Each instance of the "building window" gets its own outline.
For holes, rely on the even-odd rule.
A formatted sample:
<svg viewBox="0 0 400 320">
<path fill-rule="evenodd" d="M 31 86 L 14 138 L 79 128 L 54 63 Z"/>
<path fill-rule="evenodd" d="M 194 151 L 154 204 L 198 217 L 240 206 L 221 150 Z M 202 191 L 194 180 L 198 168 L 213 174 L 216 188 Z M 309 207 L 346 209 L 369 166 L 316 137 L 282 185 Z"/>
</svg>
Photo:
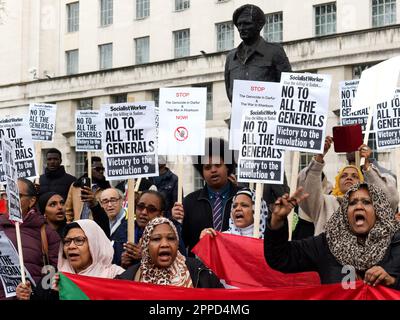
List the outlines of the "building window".
<svg viewBox="0 0 400 320">
<path fill-rule="evenodd" d="M 104 69 L 108 69 L 112 68 L 112 56 L 113 56 L 112 52 L 113 50 L 112 43 L 107 44 L 99 45 L 99 53 L 100 61 L 99 66 L 100 70 Z"/>
<path fill-rule="evenodd" d="M 135 60 L 136 64 L 141 64 L 150 62 L 149 61 L 149 37 L 141 37 L 143 38 L 139 38 L 135 39 Z"/>
<path fill-rule="evenodd" d="M 336 3 L 330 3 L 326 4 L 315 6 L 315 32 L 316 36 L 322 36 L 331 34 L 336 33 Z"/>
<path fill-rule="evenodd" d="M 217 40 L 217 51 L 223 51 L 232 49 L 234 46 L 234 26 L 232 22 L 223 22 L 225 23 L 220 23 L 216 24 Z"/>
<path fill-rule="evenodd" d="M 266 14 L 266 23 L 263 30 L 264 37 L 267 41 L 272 42 L 282 42 L 283 38 L 283 16 L 281 12 L 276 13 Z"/>
<path fill-rule="evenodd" d="M 185 57 L 190 55 L 190 29 L 186 29 L 184 30 L 174 31 L 175 54 L 175 58 Z"/>
<path fill-rule="evenodd" d="M 206 120 L 213 120 L 213 89 L 212 83 L 206 83 L 208 84 L 193 85 L 193 87 L 206 87 L 207 93 L 207 97 L 206 116 Z"/>
<path fill-rule="evenodd" d="M 200 173 L 195 169 L 193 169 L 194 171 L 194 190 L 198 190 L 203 188 L 204 186 L 204 180 Z"/>
<path fill-rule="evenodd" d="M 308 166 L 308 165 L 312 159 L 314 155 L 313 153 L 300 152 L 299 170 L 299 171 Z"/>
<path fill-rule="evenodd" d="M 127 102 L 127 93 L 124 93 L 120 94 L 112 95 L 111 98 L 112 103 L 123 103 Z"/>
<path fill-rule="evenodd" d="M 370 67 L 371 67 L 377 63 L 366 63 L 367 64 L 363 64 L 353 65 L 352 68 L 352 79 L 360 79 L 361 77 L 362 72 Z M 378 63 L 380 62 L 376 62 Z"/>
<path fill-rule="evenodd" d="M 152 98 L 155 104 L 155 107 L 158 108 L 159 106 L 159 89 L 155 90 L 150 91 L 152 92 Z"/>
<path fill-rule="evenodd" d="M 79 72 L 79 51 L 77 50 L 68 50 L 70 51 L 66 51 L 66 74 L 69 75 L 75 74 Z"/>
<path fill-rule="evenodd" d="M 150 14 L 150 0 L 136 0 L 136 19 L 142 19 L 148 17 Z"/>
<path fill-rule="evenodd" d="M 87 157 L 86 152 L 75 152 L 75 176 L 77 177 L 81 177 L 85 172 L 85 161 Z"/>
<path fill-rule="evenodd" d="M 181 11 L 189 8 L 190 6 L 190 0 L 175 0 L 175 11 Z"/>
<path fill-rule="evenodd" d="M 78 100 L 77 106 L 77 110 L 92 110 L 93 108 L 93 99 L 91 98 L 84 98 L 86 99 L 82 99 Z"/>
<path fill-rule="evenodd" d="M 396 22 L 396 0 L 372 0 L 372 26 L 374 27 L 378 27 L 393 24 L 397 23 Z"/>
<path fill-rule="evenodd" d="M 103 27 L 113 24 L 113 0 L 100 0 L 100 25 Z"/>
<path fill-rule="evenodd" d="M 79 31 L 79 2 L 73 2 L 75 3 L 71 3 L 67 4 L 67 31 L 70 32 L 74 32 Z"/>
</svg>

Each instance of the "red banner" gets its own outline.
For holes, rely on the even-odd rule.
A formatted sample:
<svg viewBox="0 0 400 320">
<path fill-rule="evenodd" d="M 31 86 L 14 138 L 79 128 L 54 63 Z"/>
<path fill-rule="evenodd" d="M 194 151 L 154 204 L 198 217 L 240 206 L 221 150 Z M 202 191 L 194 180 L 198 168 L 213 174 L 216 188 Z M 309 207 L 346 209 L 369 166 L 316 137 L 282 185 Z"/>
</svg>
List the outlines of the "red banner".
<svg viewBox="0 0 400 320">
<path fill-rule="evenodd" d="M 224 279 L 229 284 L 241 288 L 263 287 L 264 289 L 271 288 L 295 287 L 304 286 L 313 286 L 321 284 L 317 272 L 311 272 L 292 274 L 285 274 L 272 269 L 267 264 L 264 257 L 263 240 L 254 238 L 220 233 L 215 237 L 207 236 L 202 238 L 192 251 L 201 259 L 203 263 L 215 273 L 220 279 Z"/>
<path fill-rule="evenodd" d="M 400 292 L 395 290 L 380 286 L 374 287 L 366 285 L 361 281 L 357 282 L 355 289 L 343 289 L 341 284 L 323 285 L 310 287 L 275 289 L 274 290 L 261 288 L 245 289 L 196 289 L 167 286 L 162 286 L 142 283 L 124 280 L 115 280 L 100 278 L 82 276 L 64 273 L 65 277 L 61 277 L 60 282 L 60 296 L 64 299 L 81 299 L 83 292 L 90 300 L 378 300 L 382 299 L 387 300 L 396 300 L 400 299 Z M 80 290 L 80 294 L 77 294 L 77 290 L 70 290 L 71 286 L 66 285 L 66 282 L 70 282 Z"/>
</svg>

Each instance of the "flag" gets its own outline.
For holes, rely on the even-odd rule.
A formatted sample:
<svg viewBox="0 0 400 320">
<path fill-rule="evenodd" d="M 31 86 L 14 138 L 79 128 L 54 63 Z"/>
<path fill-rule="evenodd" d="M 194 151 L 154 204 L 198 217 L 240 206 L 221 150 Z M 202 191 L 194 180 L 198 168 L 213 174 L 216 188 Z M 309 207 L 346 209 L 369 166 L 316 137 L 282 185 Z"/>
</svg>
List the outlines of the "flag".
<svg viewBox="0 0 400 320">
<path fill-rule="evenodd" d="M 59 287 L 61 300 L 232 300 L 348 300 L 396 300 L 400 299 L 400 292 L 396 290 L 390 289 L 382 286 L 372 287 L 365 284 L 361 281 L 355 282 L 355 289 L 344 289 L 340 283 L 327 285 L 301 287 L 277 289 L 254 288 L 248 289 L 204 289 L 188 288 L 156 285 L 124 280 L 117 280 L 83 276 L 65 273 L 60 273 Z"/>
<path fill-rule="evenodd" d="M 286 287 L 311 286 L 320 284 L 320 280 L 317 272 L 308 272 L 293 274 L 285 274 L 272 269 L 267 264 L 264 257 L 264 240 L 242 236 L 227 234 L 218 232 L 217 237 L 204 236 L 192 250 L 202 261 L 208 267 L 217 275 L 219 279 L 223 279 L 229 285 L 241 288 L 261 287 L 270 289 Z"/>
</svg>

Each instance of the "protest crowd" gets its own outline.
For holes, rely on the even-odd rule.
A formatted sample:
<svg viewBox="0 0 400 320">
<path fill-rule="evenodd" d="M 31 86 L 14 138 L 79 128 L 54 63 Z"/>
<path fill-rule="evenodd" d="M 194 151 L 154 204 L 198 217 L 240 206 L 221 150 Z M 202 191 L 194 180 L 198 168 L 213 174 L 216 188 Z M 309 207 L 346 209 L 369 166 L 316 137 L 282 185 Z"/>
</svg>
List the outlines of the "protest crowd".
<svg viewBox="0 0 400 320">
<path fill-rule="evenodd" d="M 327 133 L 326 125 L 331 77 L 324 75 L 295 75 L 282 48 L 252 36 L 245 30 L 253 28 L 258 35 L 266 19 L 255 6 L 245 5 L 234 12 L 233 20 L 244 43 L 229 53 L 225 73 L 228 97 L 232 104 L 229 138 L 205 137 L 205 122 L 189 123 L 176 129 L 178 125 L 162 106 L 172 104 L 169 99 L 174 96 L 189 115 L 200 111 L 189 102 L 205 106 L 206 91 L 199 87 L 187 92 L 188 100 L 178 99 L 180 88 L 160 88 L 159 125 L 155 123 L 154 102 L 103 105 L 100 112 L 82 111 L 76 114 L 77 132 L 77 150 L 87 152 L 84 174 L 77 178 L 65 171 L 62 151 L 52 147 L 46 151 L 44 172 L 39 172 L 34 166 L 32 137 L 26 138 L 26 129 L 20 136 L 32 150 L 23 156 L 19 153 L 23 142 L 12 144 L 4 132 L 14 125 L 17 131 L 22 125 L 13 119 L 2 127 L 2 184 L 0 210 L 0 299 L 39 300 L 59 300 L 64 294 L 66 277 L 109 279 L 124 284 L 137 283 L 188 288 L 204 288 L 226 290 L 254 287 L 279 288 L 343 283 L 346 276 L 353 282 L 360 280 L 373 288 L 378 285 L 400 291 L 400 240 L 399 197 L 396 174 L 381 166 L 372 158 L 372 149 L 362 140 L 342 151 L 337 148 L 353 139 Z M 186 195 L 181 184 L 183 177 L 182 163 L 178 163 L 173 172 L 167 167 L 167 157 L 173 155 L 186 156 L 205 182 L 202 188 Z M 238 113 L 236 105 L 249 106 L 249 101 L 258 101 L 263 93 L 252 93 L 253 89 L 269 83 L 278 93 L 279 100 L 273 111 L 264 111 L 256 102 Z M 313 153 L 313 157 L 305 169 L 285 173 L 284 158 L 285 151 Z M 334 181 L 329 181 L 324 173 L 327 152 L 346 152 L 348 161 L 338 172 Z M 260 56 L 270 55 L 276 68 L 265 77 Z M 251 256 L 260 259 L 245 273 L 237 261 L 245 262 Z M 245 274 L 263 272 L 268 281 L 258 282 Z M 230 256 L 221 248 L 230 241 L 238 246 Z M 168 141 L 167 126 L 172 128 L 176 139 Z M 247 76 L 246 69 L 256 68 L 252 79 Z M 197 136 L 186 133 L 192 124 Z M 226 265 L 216 268 L 217 261 L 225 261 Z M 252 67 L 247 65 L 253 58 L 256 64 Z M 369 135 L 369 129 L 363 128 L 364 135 Z"/>
</svg>

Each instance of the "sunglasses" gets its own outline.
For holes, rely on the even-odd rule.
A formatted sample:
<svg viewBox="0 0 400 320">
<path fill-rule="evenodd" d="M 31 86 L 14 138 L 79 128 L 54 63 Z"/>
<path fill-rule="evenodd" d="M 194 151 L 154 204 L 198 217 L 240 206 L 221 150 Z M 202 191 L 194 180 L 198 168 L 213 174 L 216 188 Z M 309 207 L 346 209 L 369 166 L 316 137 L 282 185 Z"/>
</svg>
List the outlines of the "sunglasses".
<svg viewBox="0 0 400 320">
<path fill-rule="evenodd" d="M 140 203 L 136 205 L 136 209 L 140 211 L 144 211 L 145 208 L 149 214 L 150 212 L 151 214 L 156 212 L 161 211 L 155 207 L 151 205 L 149 206 L 144 205 L 146 204 Z"/>
</svg>

